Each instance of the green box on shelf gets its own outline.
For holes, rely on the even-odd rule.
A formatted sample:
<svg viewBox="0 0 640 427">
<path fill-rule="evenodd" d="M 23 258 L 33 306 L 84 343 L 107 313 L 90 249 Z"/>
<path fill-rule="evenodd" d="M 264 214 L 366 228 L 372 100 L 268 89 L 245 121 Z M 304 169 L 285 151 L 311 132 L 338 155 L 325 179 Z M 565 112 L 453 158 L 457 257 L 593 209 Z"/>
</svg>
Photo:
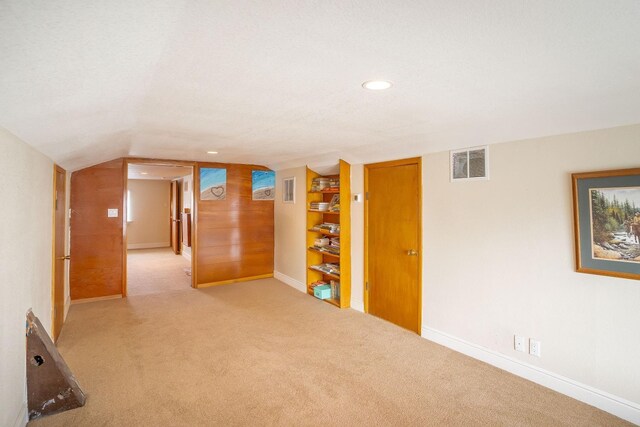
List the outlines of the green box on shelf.
<svg viewBox="0 0 640 427">
<path fill-rule="evenodd" d="M 319 285 L 314 287 L 314 296 L 317 298 L 322 299 L 326 299 L 331 298 L 331 286 L 327 284 L 328 285 Z"/>
</svg>

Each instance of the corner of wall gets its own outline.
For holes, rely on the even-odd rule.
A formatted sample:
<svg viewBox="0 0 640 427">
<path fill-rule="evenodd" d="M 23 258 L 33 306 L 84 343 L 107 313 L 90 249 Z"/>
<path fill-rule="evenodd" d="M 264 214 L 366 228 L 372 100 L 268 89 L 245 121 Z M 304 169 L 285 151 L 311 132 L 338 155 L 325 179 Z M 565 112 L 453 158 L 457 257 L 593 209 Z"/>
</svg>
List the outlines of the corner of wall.
<svg viewBox="0 0 640 427">
<path fill-rule="evenodd" d="M 274 278 L 281 281 L 286 284 L 301 292 L 306 293 L 306 287 L 304 283 L 297 280 L 291 277 L 276 271 L 274 271 Z"/>
<path fill-rule="evenodd" d="M 25 397 L 25 401 L 23 403 L 22 407 L 21 407 L 13 425 L 13 427 L 23 427 L 27 425 L 28 421 L 28 407 L 26 399 L 26 395 Z"/>
<path fill-rule="evenodd" d="M 352 296 L 351 304 L 351 308 L 362 313 L 364 313 L 365 312 L 364 307 L 364 302 L 359 300 L 354 300 L 354 297 Z"/>
</svg>

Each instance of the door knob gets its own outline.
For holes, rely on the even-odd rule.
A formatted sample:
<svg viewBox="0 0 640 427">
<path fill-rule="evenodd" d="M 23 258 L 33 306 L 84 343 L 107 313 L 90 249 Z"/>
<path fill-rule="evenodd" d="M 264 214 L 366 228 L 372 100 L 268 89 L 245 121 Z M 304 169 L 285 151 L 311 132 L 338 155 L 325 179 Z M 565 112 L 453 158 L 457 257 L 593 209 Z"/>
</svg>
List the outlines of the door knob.
<svg viewBox="0 0 640 427">
<path fill-rule="evenodd" d="M 407 255 L 410 256 L 417 256 L 418 254 L 417 250 L 411 249 L 407 251 Z"/>
</svg>

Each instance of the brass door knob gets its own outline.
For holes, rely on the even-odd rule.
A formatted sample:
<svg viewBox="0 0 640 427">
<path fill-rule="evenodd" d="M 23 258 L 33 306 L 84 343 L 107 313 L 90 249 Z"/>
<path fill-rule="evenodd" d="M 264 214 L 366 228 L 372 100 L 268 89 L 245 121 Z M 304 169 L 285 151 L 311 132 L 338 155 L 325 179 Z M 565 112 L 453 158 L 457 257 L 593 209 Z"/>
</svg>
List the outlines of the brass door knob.
<svg viewBox="0 0 640 427">
<path fill-rule="evenodd" d="M 418 254 L 417 250 L 411 249 L 407 251 L 407 255 L 410 256 L 417 256 Z"/>
</svg>

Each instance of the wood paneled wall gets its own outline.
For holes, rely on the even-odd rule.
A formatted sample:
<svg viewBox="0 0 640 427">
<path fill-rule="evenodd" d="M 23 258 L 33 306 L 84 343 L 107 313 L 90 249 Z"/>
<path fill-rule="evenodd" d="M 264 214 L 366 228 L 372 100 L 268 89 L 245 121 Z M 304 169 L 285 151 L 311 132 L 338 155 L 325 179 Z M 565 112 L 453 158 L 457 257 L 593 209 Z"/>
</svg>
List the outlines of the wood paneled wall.
<svg viewBox="0 0 640 427">
<path fill-rule="evenodd" d="M 123 210 L 125 162 L 122 158 L 73 172 L 71 176 L 70 205 L 72 212 L 70 223 L 71 227 L 70 254 L 70 295 L 72 300 L 110 296 L 122 294 L 123 267 Z M 108 218 L 106 211 L 111 208 L 118 208 L 118 218 Z"/>
<path fill-rule="evenodd" d="M 194 170 L 194 188 L 196 204 L 193 215 L 195 266 L 194 273 L 196 286 L 227 283 L 254 278 L 272 276 L 274 257 L 274 201 L 252 201 L 251 170 L 269 170 L 262 166 L 215 163 L 196 163 Z M 72 300 L 118 295 L 122 293 L 125 262 L 123 221 L 125 191 L 126 159 L 118 159 L 74 172 L 71 177 L 71 253 L 70 288 Z M 221 201 L 199 200 L 199 167 L 225 168 L 227 172 L 226 199 Z M 118 208 L 119 214 L 117 218 L 107 218 L 108 208 Z"/>
<path fill-rule="evenodd" d="M 195 169 L 194 184 L 196 204 L 195 241 L 197 261 L 195 274 L 196 286 L 227 283 L 245 279 L 271 276 L 273 272 L 274 254 L 274 201 L 252 201 L 251 170 L 269 170 L 263 166 L 213 163 L 198 163 Z M 225 200 L 200 200 L 199 171 L 200 167 L 227 168 L 227 192 Z"/>
</svg>

